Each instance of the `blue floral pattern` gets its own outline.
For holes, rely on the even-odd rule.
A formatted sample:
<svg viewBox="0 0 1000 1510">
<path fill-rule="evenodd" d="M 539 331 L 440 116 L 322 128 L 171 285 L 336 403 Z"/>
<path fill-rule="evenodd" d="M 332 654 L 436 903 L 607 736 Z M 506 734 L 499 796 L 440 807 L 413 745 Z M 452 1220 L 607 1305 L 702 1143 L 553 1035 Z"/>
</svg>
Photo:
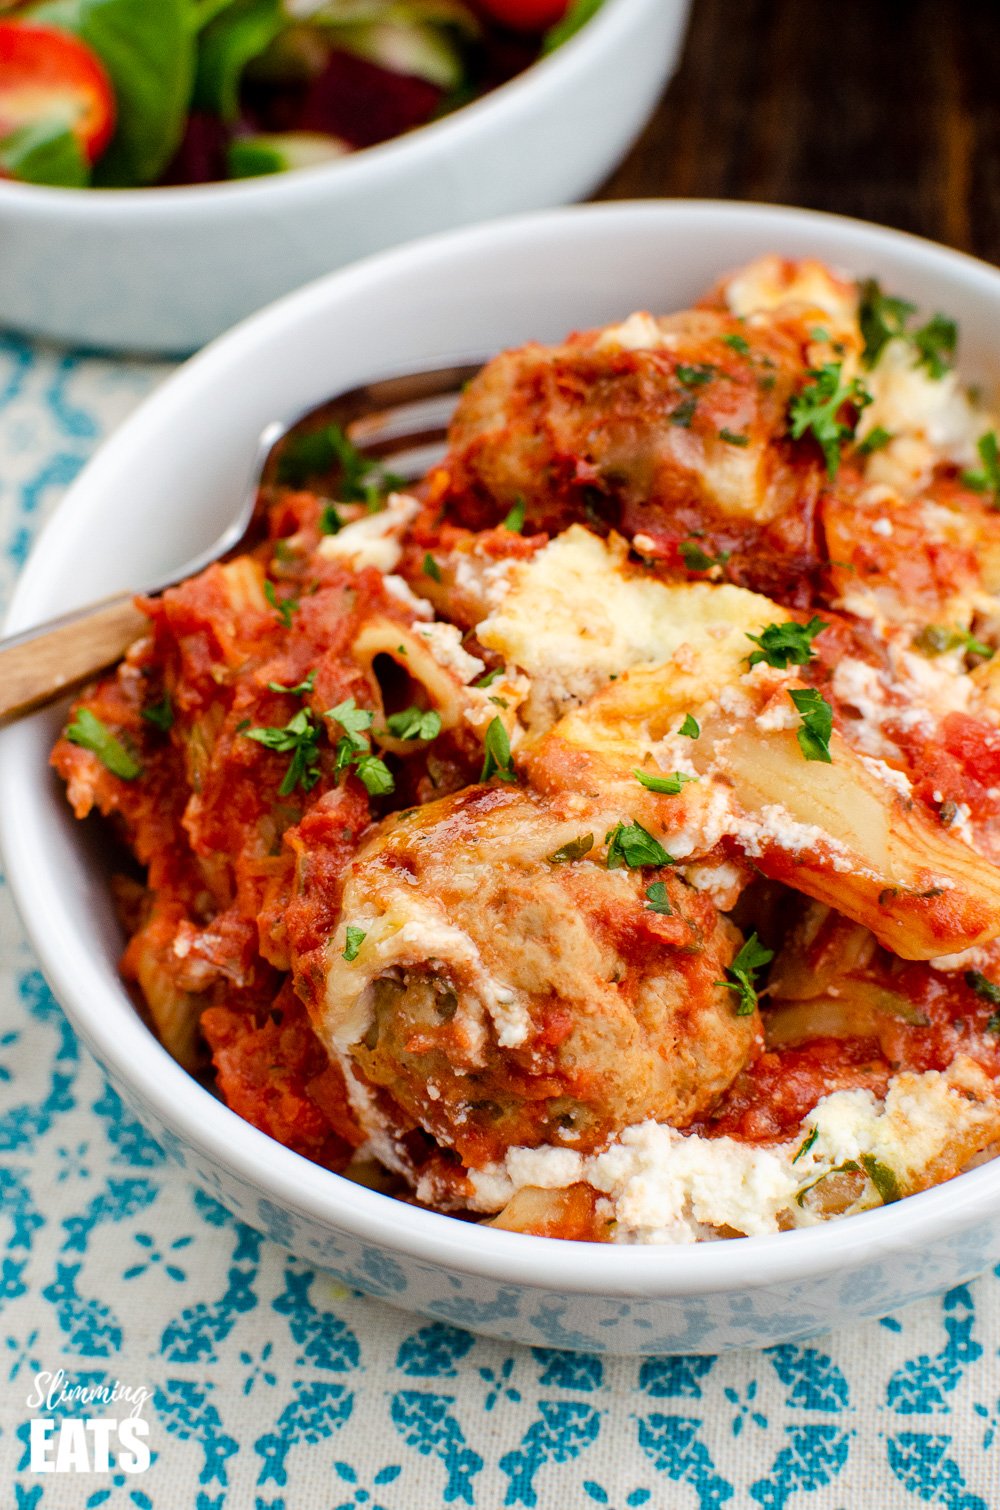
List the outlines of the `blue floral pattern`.
<svg viewBox="0 0 1000 1510">
<path fill-rule="evenodd" d="M 174 1166 L 185 1154 L 169 1134 L 154 1142 L 80 1046 L 38 973 L 0 879 L 0 1477 L 13 1510 L 135 1507 L 139 1510 L 430 1510 L 435 1505 L 552 1507 L 835 1510 L 846 1505 L 996 1510 L 1000 1497 L 1000 1270 L 894 1315 L 813 1342 L 716 1357 L 666 1355 L 651 1332 L 646 1358 L 603 1358 L 574 1327 L 554 1300 L 540 1297 L 534 1322 L 545 1345 L 529 1349 L 472 1335 L 470 1324 L 502 1325 L 517 1310 L 517 1293 L 499 1284 L 486 1296 L 456 1291 L 428 1322 L 390 1308 L 408 1283 L 395 1261 L 369 1248 L 345 1255 L 340 1279 L 288 1255 L 289 1218 L 249 1188 L 244 1193 L 250 1226 Z M 0 336 L 0 593 L 7 594 L 36 529 L 96 443 L 167 369 L 61 355 Z M 151 1467 L 143 1474 L 33 1474 L 29 1468 L 30 1392 L 37 1372 L 61 1368 L 76 1385 L 119 1381 L 149 1390 Z M 648 1324 L 623 1301 L 595 1325 Z M 697 1319 L 688 1318 L 688 1344 L 697 1345 Z M 190 1169 L 201 1185 L 214 1186 L 210 1173 Z"/>
</svg>

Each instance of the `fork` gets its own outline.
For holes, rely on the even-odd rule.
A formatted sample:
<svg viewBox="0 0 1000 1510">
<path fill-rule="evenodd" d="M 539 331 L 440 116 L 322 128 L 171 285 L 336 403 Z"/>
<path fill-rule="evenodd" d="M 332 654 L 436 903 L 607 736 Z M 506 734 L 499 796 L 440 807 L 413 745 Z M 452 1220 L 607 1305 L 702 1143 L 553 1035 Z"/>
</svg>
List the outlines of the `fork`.
<svg viewBox="0 0 1000 1510">
<path fill-rule="evenodd" d="M 283 450 L 293 439 L 336 424 L 366 457 L 391 465 L 390 470 L 408 482 L 419 477 L 442 455 L 448 423 L 462 387 L 481 369 L 482 360 L 400 374 L 373 381 L 335 395 L 286 423 L 274 420 L 260 435 L 250 479 L 238 512 L 212 546 L 181 566 L 142 588 L 108 598 L 0 640 L 0 721 L 11 721 L 73 690 L 120 659 L 149 622 L 134 602 L 135 595 L 153 596 L 246 547 L 254 538 L 259 489 L 275 479 Z"/>
</svg>

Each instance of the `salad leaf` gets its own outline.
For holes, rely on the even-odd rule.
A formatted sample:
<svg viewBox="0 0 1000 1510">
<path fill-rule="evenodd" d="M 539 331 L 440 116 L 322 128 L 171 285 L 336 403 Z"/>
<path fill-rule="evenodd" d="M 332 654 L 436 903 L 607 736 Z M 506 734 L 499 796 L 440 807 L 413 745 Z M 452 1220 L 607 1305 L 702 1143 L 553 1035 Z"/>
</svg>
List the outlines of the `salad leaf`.
<svg viewBox="0 0 1000 1510">
<path fill-rule="evenodd" d="M 230 4 L 206 26 L 201 36 L 198 53 L 193 102 L 195 107 L 209 111 L 231 123 L 239 114 L 239 84 L 245 67 L 254 59 L 260 56 L 287 25 L 280 0 L 237 0 L 236 4 Z"/>
<path fill-rule="evenodd" d="M 561 20 L 551 27 L 543 39 L 542 50 L 543 55 L 550 53 L 572 38 L 588 22 L 595 16 L 603 4 L 603 0 L 575 0 Z"/>
<path fill-rule="evenodd" d="M 162 173 L 176 151 L 184 131 L 194 73 L 195 45 L 188 0 L 44 0 L 27 12 L 31 20 L 57 27 L 82 39 L 103 62 L 115 90 L 119 117 L 114 137 L 94 170 L 94 182 L 101 186 L 120 187 L 152 182 Z"/>
<path fill-rule="evenodd" d="M 0 140 L 0 171 L 22 182 L 69 188 L 86 187 L 90 180 L 90 170 L 75 134 L 61 121 L 44 121 L 18 128 Z"/>
</svg>

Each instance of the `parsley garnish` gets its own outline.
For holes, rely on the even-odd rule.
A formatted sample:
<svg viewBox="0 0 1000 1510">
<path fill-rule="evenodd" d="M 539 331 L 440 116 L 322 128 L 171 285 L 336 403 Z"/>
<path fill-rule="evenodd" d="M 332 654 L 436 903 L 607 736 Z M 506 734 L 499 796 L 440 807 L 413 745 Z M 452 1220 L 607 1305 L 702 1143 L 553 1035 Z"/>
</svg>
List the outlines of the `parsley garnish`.
<svg viewBox="0 0 1000 1510">
<path fill-rule="evenodd" d="M 645 909 L 660 915 L 672 915 L 673 911 L 669 899 L 665 883 L 661 881 L 655 881 L 648 886 L 645 893 L 647 900 Z"/>
<path fill-rule="evenodd" d="M 442 579 L 440 569 L 437 562 L 430 552 L 426 552 L 424 557 L 422 570 L 425 575 L 431 578 L 435 582 L 440 583 Z"/>
<path fill-rule="evenodd" d="M 488 671 L 473 684 L 477 689 L 484 689 L 489 687 L 494 682 L 505 674 L 506 667 L 500 666 Z"/>
<path fill-rule="evenodd" d="M 989 980 L 982 972 L 975 970 L 965 972 L 964 979 L 966 984 L 974 993 L 991 1006 L 1000 1009 L 1000 990 L 999 986 Z M 1000 1033 L 1000 1010 L 991 1015 L 986 1025 L 988 1030 L 995 1033 Z"/>
<path fill-rule="evenodd" d="M 698 777 L 678 772 L 668 775 L 661 776 L 634 769 L 632 773 L 645 788 L 654 792 L 672 795 L 679 794 L 683 785 L 698 780 Z"/>
<path fill-rule="evenodd" d="M 368 753 L 355 761 L 355 772 L 370 795 L 385 795 L 394 791 L 394 779 L 388 767 L 378 756 Z"/>
<path fill-rule="evenodd" d="M 995 652 L 993 648 L 977 639 L 969 632 L 956 627 L 933 625 L 926 625 L 914 638 L 913 645 L 927 656 L 935 656 L 961 647 L 968 653 L 979 655 L 991 659 Z"/>
<path fill-rule="evenodd" d="M 815 688 L 789 689 L 789 695 L 800 715 L 802 726 L 797 732 L 797 741 L 806 760 L 833 763 L 828 746 L 832 732 L 832 708 Z"/>
<path fill-rule="evenodd" d="M 867 456 L 886 447 L 893 438 L 892 434 L 881 426 L 876 426 L 858 443 L 857 450 L 860 455 Z"/>
<path fill-rule="evenodd" d="M 800 1160 L 812 1147 L 818 1138 L 818 1128 L 814 1127 L 805 1139 L 791 1161 L 793 1165 Z"/>
<path fill-rule="evenodd" d="M 502 522 L 502 527 L 511 532 L 521 534 L 524 528 L 526 513 L 526 501 L 522 495 L 518 495 L 517 499 Z"/>
<path fill-rule="evenodd" d="M 241 737 L 256 741 L 274 752 L 291 754 L 291 760 L 279 789 L 279 796 L 289 796 L 299 786 L 308 793 L 322 775 L 318 760 L 319 753 L 318 744 L 320 730 L 308 709 L 302 708 L 282 727 L 257 727 L 244 730 Z"/>
<path fill-rule="evenodd" d="M 686 714 L 677 733 L 681 736 L 689 738 L 696 739 L 700 737 L 700 727 L 698 723 L 692 715 Z"/>
<path fill-rule="evenodd" d="M 980 471 L 966 471 L 961 474 L 961 480 L 967 486 L 978 492 L 989 492 L 992 496 L 994 507 L 1000 506 L 1000 450 L 995 432 L 989 431 L 978 440 L 977 449 L 984 468 Z"/>
<path fill-rule="evenodd" d="M 348 925 L 345 934 L 345 947 L 342 954 L 343 959 L 348 962 L 353 962 L 358 956 L 362 944 L 366 936 L 366 931 L 354 925 Z"/>
<path fill-rule="evenodd" d="M 335 467 L 340 469 L 339 496 L 343 502 L 362 501 L 374 512 L 385 493 L 404 487 L 404 479 L 384 470 L 378 461 L 363 456 L 338 425 L 330 425 L 307 434 L 289 437 L 284 444 L 278 464 L 277 479 L 282 484 L 300 488 L 309 478 L 327 474 Z"/>
<path fill-rule="evenodd" d="M 799 1191 L 796 1197 L 796 1203 L 802 1208 L 805 1195 L 814 1188 L 832 1175 L 844 1173 L 861 1173 L 861 1166 L 855 1161 L 849 1159 L 820 1175 L 808 1185 Z"/>
<path fill-rule="evenodd" d="M 275 681 L 269 681 L 267 685 L 269 690 L 280 693 L 303 696 L 311 694 L 314 690 L 316 671 L 312 670 L 306 678 L 295 685 L 285 685 Z"/>
<path fill-rule="evenodd" d="M 879 1194 L 884 1205 L 892 1204 L 901 1198 L 901 1193 L 896 1175 L 890 1168 L 868 1153 L 860 1156 L 861 1165 Z"/>
<path fill-rule="evenodd" d="M 747 447 L 749 444 L 749 436 L 746 434 L 733 432 L 726 428 L 721 428 L 718 433 L 720 439 L 729 444 L 739 447 Z"/>
<path fill-rule="evenodd" d="M 264 583 L 264 595 L 267 601 L 274 610 L 281 624 L 286 628 L 291 628 L 292 616 L 299 606 L 299 601 L 297 597 L 291 595 L 279 600 L 273 583 L 269 580 Z"/>
<path fill-rule="evenodd" d="M 742 355 L 749 355 L 750 349 L 749 343 L 742 335 L 736 334 L 727 334 L 722 337 L 723 342 L 732 349 Z"/>
<path fill-rule="evenodd" d="M 386 722 L 390 733 L 400 740 L 432 740 L 441 732 L 441 719 L 437 710 L 425 710 L 412 705 L 405 710 L 388 716 Z"/>
<path fill-rule="evenodd" d="M 384 795 L 394 791 L 394 779 L 387 765 L 377 756 L 371 753 L 369 739 L 365 731 L 371 727 L 374 715 L 368 710 L 358 708 L 353 697 L 324 713 L 323 717 L 338 723 L 344 731 L 336 743 L 334 773 L 338 775 L 353 764 L 356 773 L 370 795 Z"/>
<path fill-rule="evenodd" d="M 912 340 L 919 354 L 917 365 L 925 367 L 932 379 L 939 380 L 950 370 L 954 360 L 958 334 L 956 322 L 940 314 L 935 314 L 928 322 L 913 333 Z"/>
<path fill-rule="evenodd" d="M 569 841 L 547 857 L 547 863 L 554 865 L 574 862 L 584 857 L 594 846 L 594 837 L 592 832 Z"/>
<path fill-rule="evenodd" d="M 813 381 L 791 399 L 788 412 L 792 439 L 799 440 L 809 431 L 821 447 L 829 476 L 835 479 L 839 469 L 842 444 L 853 437 L 857 422 L 857 415 L 851 424 L 837 418 L 844 404 L 851 404 L 858 413 L 873 400 L 857 376 L 846 383 L 841 381 L 842 363 L 830 363 L 818 369 L 809 369 L 808 375 Z"/>
<path fill-rule="evenodd" d="M 331 502 L 327 502 L 322 509 L 319 521 L 319 530 L 322 535 L 336 535 L 343 526 L 343 522 L 335 505 Z"/>
<path fill-rule="evenodd" d="M 158 702 L 142 710 L 142 718 L 163 732 L 167 732 L 172 728 L 174 721 L 174 714 L 171 699 L 169 693 L 165 692 L 163 698 Z"/>
<path fill-rule="evenodd" d="M 77 710 L 75 718 L 66 728 L 65 737 L 71 742 L 95 754 L 104 766 L 113 774 L 124 780 L 130 781 L 135 779 L 142 773 L 142 765 L 116 736 L 112 734 L 105 724 L 87 708 L 81 707 Z"/>
<path fill-rule="evenodd" d="M 729 551 L 723 551 L 714 557 L 708 556 L 694 540 L 682 540 L 679 545 L 679 552 L 688 570 L 700 572 L 705 572 L 717 566 L 722 567 L 728 560 L 730 555 Z"/>
<path fill-rule="evenodd" d="M 710 364 L 678 364 L 675 371 L 678 380 L 683 386 L 694 387 L 706 384 L 712 380 L 716 373 L 716 367 Z"/>
<path fill-rule="evenodd" d="M 697 402 L 693 395 L 682 400 L 668 415 L 671 424 L 684 428 L 689 428 L 697 407 Z"/>
<path fill-rule="evenodd" d="M 620 822 L 604 836 L 607 847 L 607 869 L 671 865 L 675 862 L 655 837 L 637 822 L 627 825 Z"/>
<path fill-rule="evenodd" d="M 760 635 L 746 633 L 746 637 L 760 647 L 749 655 L 748 659 L 750 667 L 762 662 L 776 668 L 785 669 L 791 664 L 804 666 L 815 654 L 810 643 L 828 624 L 815 615 L 806 625 L 793 621 L 770 624 L 764 627 Z"/>
<path fill-rule="evenodd" d="M 490 780 L 494 775 L 506 782 L 515 782 L 517 778 L 512 762 L 508 736 L 500 717 L 495 717 L 489 725 L 484 743 L 485 758 L 480 778 L 481 783 Z"/>
<path fill-rule="evenodd" d="M 727 979 L 716 983 L 735 993 L 737 997 L 736 1015 L 751 1015 L 757 1006 L 758 996 L 754 978 L 757 971 L 773 960 L 773 951 L 765 949 L 754 932 L 747 940 L 726 970 Z"/>
<path fill-rule="evenodd" d="M 864 344 L 863 362 L 870 370 L 877 364 L 886 345 L 894 338 L 905 338 L 916 348 L 916 365 L 925 367 L 932 378 L 938 381 L 949 371 L 954 359 L 958 331 L 954 321 L 938 313 L 925 324 L 912 332 L 906 328 L 917 307 L 908 301 L 884 295 L 877 281 L 869 278 L 860 285 L 859 321 Z"/>
</svg>

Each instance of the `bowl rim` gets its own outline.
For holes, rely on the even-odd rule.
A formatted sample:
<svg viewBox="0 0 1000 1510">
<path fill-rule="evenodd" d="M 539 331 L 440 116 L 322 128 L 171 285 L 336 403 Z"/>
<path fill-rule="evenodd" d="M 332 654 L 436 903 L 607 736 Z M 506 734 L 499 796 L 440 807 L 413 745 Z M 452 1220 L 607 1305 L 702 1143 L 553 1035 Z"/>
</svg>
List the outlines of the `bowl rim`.
<svg viewBox="0 0 1000 1510">
<path fill-rule="evenodd" d="M 413 1206 L 354 1184 L 288 1150 L 240 1118 L 174 1062 L 141 1020 L 123 986 L 110 990 L 91 952 L 81 949 L 70 964 L 49 933 L 51 897 L 41 890 L 17 788 L 33 775 L 17 757 L 16 726 L 0 735 L 0 846 L 23 922 L 49 983 L 75 1028 L 116 1082 L 126 1084 L 169 1130 L 238 1180 L 316 1224 L 415 1260 L 499 1284 L 615 1298 L 703 1296 L 813 1281 L 862 1267 L 876 1259 L 903 1258 L 916 1247 L 954 1238 L 1000 1208 L 1000 1158 L 898 1204 L 806 1229 L 723 1242 L 682 1245 L 597 1245 L 500 1231 Z M 253 314 L 180 367 L 108 438 L 61 500 L 39 536 L 18 582 L 7 617 L 10 630 L 32 623 L 31 599 L 47 547 L 79 488 L 114 474 L 119 455 L 134 452 L 146 431 L 159 431 L 159 413 L 192 386 L 196 391 L 251 353 L 258 359 L 270 339 L 314 307 L 365 289 L 412 263 L 410 270 L 456 252 L 473 260 L 483 242 L 519 242 L 570 220 L 581 235 L 590 221 L 612 221 L 624 239 L 654 223 L 694 222 L 728 235 L 736 248 L 740 226 L 770 227 L 780 248 L 781 227 L 814 227 L 829 242 L 863 235 L 900 252 L 924 272 L 942 271 L 983 289 L 1000 306 L 1000 272 L 979 259 L 916 236 L 848 217 L 779 206 L 712 200 L 637 201 L 585 205 L 525 214 L 423 238 L 326 275 Z M 829 245 L 816 253 L 836 261 Z"/>
<path fill-rule="evenodd" d="M 299 168 L 288 172 L 204 183 L 123 188 L 70 188 L 22 183 L 0 177 L 0 216 L 24 212 L 51 219 L 175 216 L 179 211 L 194 214 L 253 208 L 262 197 L 269 209 L 285 201 L 294 210 L 296 201 L 322 191 L 328 180 L 348 190 L 367 176 L 372 187 L 391 175 L 405 173 L 424 158 L 457 146 L 456 135 L 499 128 L 551 88 L 566 87 L 600 61 L 603 53 L 660 4 L 670 4 L 685 13 L 692 0 L 605 0 L 601 8 L 581 30 L 552 53 L 539 56 L 520 73 L 448 115 L 334 161 Z"/>
</svg>

